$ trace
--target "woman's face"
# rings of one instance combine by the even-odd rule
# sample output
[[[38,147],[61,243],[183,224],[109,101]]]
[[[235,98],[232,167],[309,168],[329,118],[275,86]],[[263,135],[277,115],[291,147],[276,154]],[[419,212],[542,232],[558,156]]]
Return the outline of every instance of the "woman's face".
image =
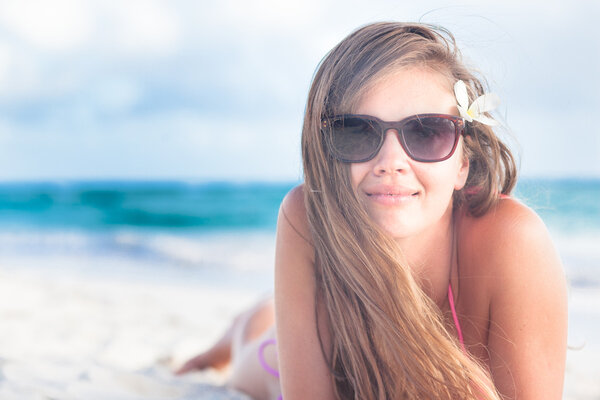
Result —
[[[453,191],[460,189],[464,186],[468,173],[468,161],[463,159],[462,144],[462,136],[455,152],[449,159],[440,162],[426,163],[415,161],[408,157],[401,145],[396,130],[388,130],[379,153],[370,161],[351,164],[351,176],[353,188],[366,206],[368,214],[378,225],[397,239],[404,239],[441,227],[451,203]],[[455,98],[446,77],[436,72],[422,68],[409,68],[399,70],[378,83],[360,99],[353,113],[374,116],[385,121],[398,121],[412,115],[426,113],[436,113],[458,115]]]

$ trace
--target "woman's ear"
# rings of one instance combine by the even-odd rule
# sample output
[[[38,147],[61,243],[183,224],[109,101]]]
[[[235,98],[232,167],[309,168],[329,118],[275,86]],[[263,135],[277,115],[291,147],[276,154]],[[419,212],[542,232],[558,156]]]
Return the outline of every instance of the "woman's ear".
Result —
[[[468,177],[469,171],[469,159],[463,150],[462,152],[461,161],[454,187],[455,190],[461,190],[465,185]]]

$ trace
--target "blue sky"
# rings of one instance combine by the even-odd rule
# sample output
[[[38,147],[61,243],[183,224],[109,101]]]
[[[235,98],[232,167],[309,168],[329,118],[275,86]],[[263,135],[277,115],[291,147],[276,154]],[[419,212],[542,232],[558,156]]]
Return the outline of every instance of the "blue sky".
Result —
[[[308,88],[317,63],[330,48],[356,27],[372,21],[391,20],[420,21],[444,25],[455,34],[469,63],[479,68],[502,99],[501,113],[509,130],[505,135],[520,155],[522,175],[552,177],[600,177],[600,129],[595,119],[600,109],[600,3],[596,1],[488,1],[466,2],[377,0],[368,2],[331,0],[187,1],[130,0],[126,1],[90,0],[5,0],[0,3],[0,180],[142,179],[221,180],[298,180],[301,176],[299,149],[300,127]]]

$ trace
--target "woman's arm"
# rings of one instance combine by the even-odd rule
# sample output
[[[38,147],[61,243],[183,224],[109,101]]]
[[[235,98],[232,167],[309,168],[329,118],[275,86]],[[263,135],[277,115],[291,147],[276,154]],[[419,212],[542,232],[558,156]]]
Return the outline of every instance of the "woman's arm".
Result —
[[[561,399],[563,385],[566,353],[567,327],[567,303],[565,278],[561,263],[543,223],[533,211],[513,199],[504,199],[490,215],[485,216],[478,237],[479,254],[484,258],[488,277],[490,323],[488,337],[488,348],[492,377],[499,392],[507,399]]]
[[[315,308],[314,248],[311,243],[303,197],[303,187],[299,186],[293,189],[285,198],[280,209],[278,221],[275,266],[275,300],[277,335],[280,375],[284,400],[305,399],[334,399],[333,390],[330,372],[322,351],[317,331]],[[329,348],[328,328],[325,321],[320,319],[319,330],[325,348]]]

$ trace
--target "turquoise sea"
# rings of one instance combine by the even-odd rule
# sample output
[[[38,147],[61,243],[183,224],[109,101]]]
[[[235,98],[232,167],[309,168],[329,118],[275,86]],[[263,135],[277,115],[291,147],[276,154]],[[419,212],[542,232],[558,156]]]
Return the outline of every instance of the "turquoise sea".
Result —
[[[207,280],[230,285],[250,285],[268,291],[271,284],[274,237],[278,207],[285,194],[297,183],[235,183],[219,182],[196,184],[169,181],[157,182],[107,182],[36,183],[0,183],[0,268],[10,265],[25,268],[55,269],[68,273],[105,274],[115,273],[138,277],[164,279]],[[572,285],[600,285],[600,180],[548,179],[522,179],[514,195],[538,212],[550,230]]]

